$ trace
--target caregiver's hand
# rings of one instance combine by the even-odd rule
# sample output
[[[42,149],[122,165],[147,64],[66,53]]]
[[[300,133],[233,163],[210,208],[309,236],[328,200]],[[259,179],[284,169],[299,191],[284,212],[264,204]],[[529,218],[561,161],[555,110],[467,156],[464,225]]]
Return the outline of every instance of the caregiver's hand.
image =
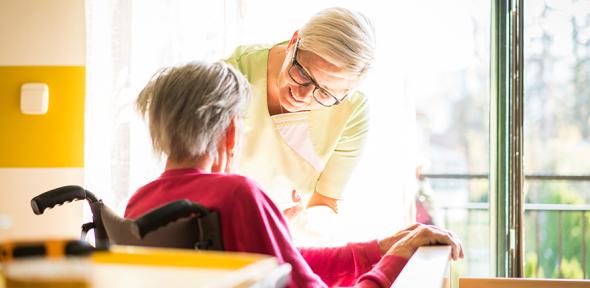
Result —
[[[296,205],[288,208],[283,211],[283,214],[287,220],[291,220],[293,219],[301,213],[304,209],[304,207],[302,203],[302,198],[299,193],[298,194],[296,190],[292,190],[292,201],[297,204]]]

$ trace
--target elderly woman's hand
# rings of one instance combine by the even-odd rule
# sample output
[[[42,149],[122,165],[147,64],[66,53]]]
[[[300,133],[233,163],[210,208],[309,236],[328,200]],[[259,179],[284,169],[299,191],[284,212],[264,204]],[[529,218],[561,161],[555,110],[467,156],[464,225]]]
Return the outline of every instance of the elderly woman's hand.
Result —
[[[380,249],[388,254],[401,256],[409,259],[419,247],[432,245],[443,244],[450,245],[452,249],[451,256],[454,261],[464,257],[463,249],[460,240],[455,237],[451,232],[441,228],[431,225],[415,224],[407,228],[398,232],[392,236],[379,241]]]
[[[403,238],[407,235],[413,230],[421,224],[417,223],[403,230],[398,231],[398,232],[393,235],[378,241],[379,247],[382,255],[386,254],[394,244]]]

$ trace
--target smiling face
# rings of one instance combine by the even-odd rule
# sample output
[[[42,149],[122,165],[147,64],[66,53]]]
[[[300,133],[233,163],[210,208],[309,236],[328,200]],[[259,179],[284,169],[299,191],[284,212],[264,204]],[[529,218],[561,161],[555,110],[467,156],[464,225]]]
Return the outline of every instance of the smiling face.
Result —
[[[279,73],[278,81],[279,95],[279,103],[284,111],[293,112],[319,109],[325,106],[316,101],[313,96],[314,90],[319,86],[318,90],[322,89],[333,95],[340,100],[355,88],[358,82],[355,76],[341,68],[325,60],[314,53],[297,48],[296,39],[291,41],[287,47],[287,52]],[[294,69],[294,56],[301,70]],[[298,83],[310,82],[305,86]],[[311,81],[301,81],[307,77]],[[291,75],[288,73],[291,68]]]

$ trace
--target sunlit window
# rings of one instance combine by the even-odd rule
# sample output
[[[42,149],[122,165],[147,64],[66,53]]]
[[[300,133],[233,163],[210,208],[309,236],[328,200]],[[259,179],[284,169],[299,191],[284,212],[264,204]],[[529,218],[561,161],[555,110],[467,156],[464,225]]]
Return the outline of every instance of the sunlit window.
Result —
[[[524,102],[525,106],[525,185],[526,189],[525,224],[525,272],[527,277],[568,278],[590,278],[590,272],[590,204],[590,14],[590,0],[570,1],[531,0],[525,2],[525,40],[524,44],[525,72]]]
[[[490,1],[433,1],[427,5],[435,5],[437,13],[424,18],[424,27],[419,30],[421,41],[417,43],[420,54],[414,68],[408,72],[405,82],[407,94],[416,99],[416,110],[418,160],[416,164],[416,177],[419,183],[416,195],[416,220],[424,223],[440,225],[454,231],[464,244],[466,259],[452,265],[453,278],[460,276],[486,276],[490,275],[489,194],[489,118],[490,8]]]

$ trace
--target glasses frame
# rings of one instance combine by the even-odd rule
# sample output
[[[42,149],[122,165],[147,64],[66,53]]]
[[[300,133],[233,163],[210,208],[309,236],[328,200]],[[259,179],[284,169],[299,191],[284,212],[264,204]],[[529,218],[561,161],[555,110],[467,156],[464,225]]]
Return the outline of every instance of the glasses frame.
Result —
[[[325,107],[329,107],[334,106],[339,104],[347,97],[349,93],[347,93],[340,99],[339,99],[326,89],[322,88],[308,72],[302,66],[297,59],[298,45],[300,39],[297,39],[294,49],[291,66],[288,70],[288,74],[291,79],[297,84],[301,86],[307,87],[311,85],[316,86],[312,92],[312,96],[315,101],[321,105]],[[294,67],[300,70],[304,76],[310,80],[309,82],[305,83],[301,83],[294,78],[291,74],[291,71]],[[330,104],[326,104],[319,101],[315,94],[318,90],[323,93],[333,98],[334,103]]]

